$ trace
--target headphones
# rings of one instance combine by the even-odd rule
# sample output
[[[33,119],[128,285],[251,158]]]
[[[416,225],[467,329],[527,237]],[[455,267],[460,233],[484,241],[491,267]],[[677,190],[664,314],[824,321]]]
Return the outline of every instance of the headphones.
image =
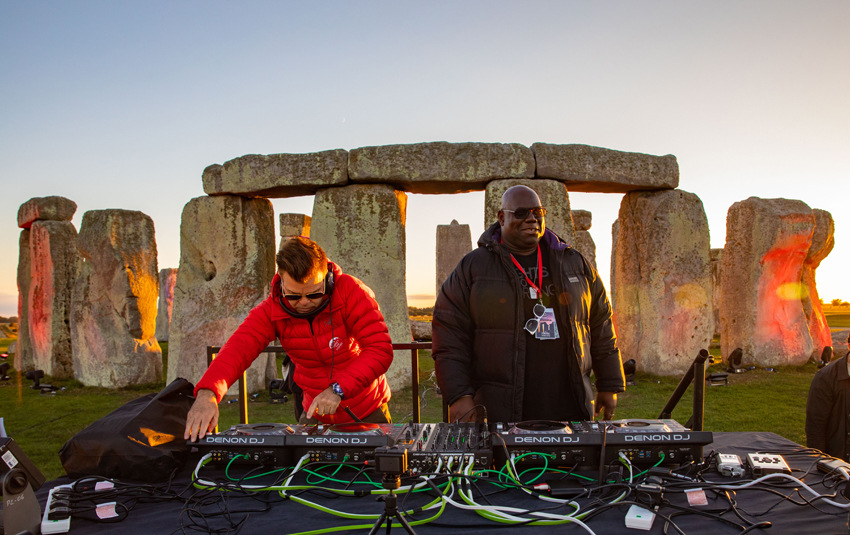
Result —
[[[298,313],[292,308],[285,306],[283,296],[282,279],[280,285],[281,293],[279,297],[280,304],[287,313],[293,317],[298,318],[304,318],[309,317],[322,311],[330,304],[331,296],[334,290],[334,276],[331,264],[328,262],[328,269],[325,278],[325,295],[327,298],[315,309],[306,313]]]

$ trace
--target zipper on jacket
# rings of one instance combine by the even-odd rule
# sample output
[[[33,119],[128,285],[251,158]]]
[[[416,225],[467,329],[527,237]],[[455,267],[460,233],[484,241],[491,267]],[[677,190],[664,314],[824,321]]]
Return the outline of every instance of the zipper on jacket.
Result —
[[[520,331],[520,324],[522,323],[523,305],[524,296],[520,287],[516,281],[516,275],[511,267],[507,265],[500,246],[497,250],[494,246],[495,253],[496,251],[503,266],[508,272],[510,279],[516,290],[517,300],[517,318],[519,318],[519,322],[515,322],[515,332],[513,370],[514,382],[512,396],[516,401],[519,380],[517,373],[517,369],[519,349],[518,350]],[[515,403],[511,402],[513,421],[521,420],[521,411],[516,411],[520,414],[514,414]],[[524,376],[522,379],[524,385]]]

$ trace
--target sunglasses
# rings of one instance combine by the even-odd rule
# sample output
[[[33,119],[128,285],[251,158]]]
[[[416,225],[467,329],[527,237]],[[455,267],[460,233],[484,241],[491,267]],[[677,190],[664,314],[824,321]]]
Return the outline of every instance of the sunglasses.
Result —
[[[283,294],[283,298],[289,301],[294,302],[300,301],[304,297],[310,300],[314,300],[322,297],[326,294],[327,282],[325,278],[324,283],[324,289],[320,292],[314,292],[306,294]]]
[[[524,329],[531,334],[535,334],[539,326],[540,320],[544,314],[546,309],[542,304],[538,303],[533,308],[534,319],[529,319],[525,325]]]
[[[528,217],[529,213],[533,213],[534,217],[538,219],[542,219],[546,215],[547,211],[544,207],[537,206],[539,207],[527,208],[524,207],[513,210],[504,209],[501,211],[513,213],[516,218],[523,220]]]

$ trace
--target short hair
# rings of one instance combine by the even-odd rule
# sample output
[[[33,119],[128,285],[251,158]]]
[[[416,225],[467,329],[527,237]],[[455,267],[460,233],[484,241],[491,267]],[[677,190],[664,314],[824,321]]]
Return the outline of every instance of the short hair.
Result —
[[[276,262],[279,269],[285,272],[296,281],[300,283],[305,283],[319,272],[324,276],[327,272],[327,256],[323,249],[315,242],[307,238],[298,236],[286,240],[276,256]]]

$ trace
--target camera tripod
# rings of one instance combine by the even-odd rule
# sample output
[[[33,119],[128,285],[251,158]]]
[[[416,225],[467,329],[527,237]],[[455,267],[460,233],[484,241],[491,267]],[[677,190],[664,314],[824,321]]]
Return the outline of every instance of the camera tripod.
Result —
[[[390,534],[393,518],[397,519],[406,532],[411,535],[416,535],[410,525],[398,509],[397,504],[397,495],[392,492],[400,487],[400,476],[397,474],[384,474],[382,478],[382,487],[390,491],[386,496],[384,512],[376,522],[369,533],[369,535],[375,535],[386,520],[386,534]]]

